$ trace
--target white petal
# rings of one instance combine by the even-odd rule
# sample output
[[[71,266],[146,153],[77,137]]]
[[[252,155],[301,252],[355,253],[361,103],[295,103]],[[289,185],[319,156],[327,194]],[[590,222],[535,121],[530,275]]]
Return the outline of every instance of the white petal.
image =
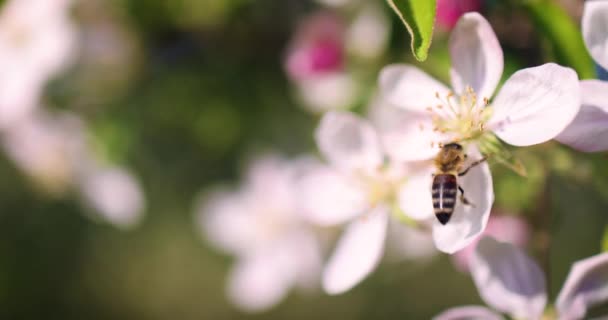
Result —
[[[384,100],[377,99],[372,105],[370,116],[375,126],[378,130],[383,147],[389,157],[397,161],[409,161],[426,160],[434,157],[439,150],[439,144],[448,140],[438,132],[432,130],[433,126],[432,119],[429,115],[413,112],[396,107],[388,103]]]
[[[509,78],[498,94],[493,104],[494,113],[488,127],[492,129],[498,137],[510,144],[518,146],[525,146],[537,144],[550,140],[559,134],[575,117],[580,107],[580,90],[576,71],[551,63],[537,67],[524,69],[517,72]]]
[[[340,294],[352,288],[366,277],[377,265],[383,253],[388,220],[388,209],[384,207],[378,207],[361,218],[356,220],[349,225],[340,239],[335,250],[326,267],[323,274],[322,284],[325,291],[330,294]]]
[[[433,234],[436,246],[439,250],[451,254],[462,249],[474,241],[484,230],[487,224],[494,198],[492,178],[488,164],[484,162],[471,169],[466,175],[458,178],[458,183],[465,192],[465,197],[474,205],[465,205],[458,199],[452,216],[448,223],[444,226],[435,220],[433,226]],[[469,159],[473,161],[481,158],[481,154],[473,148],[469,153]]]
[[[452,86],[457,94],[465,93],[466,86],[470,86],[478,95],[480,101],[484,101],[480,98],[491,98],[494,91],[501,77],[503,69],[503,53],[495,34],[487,20],[477,12],[471,12],[465,14],[461,17],[452,33],[449,44],[452,63],[450,71],[452,82]]]
[[[297,200],[297,205],[304,216],[312,222],[321,225],[332,225],[344,223],[357,216],[362,214],[368,209],[369,203],[367,195],[360,184],[330,167],[320,165],[308,170],[298,179],[296,187]]]
[[[251,211],[246,201],[246,195],[241,192],[234,192],[217,190],[204,195],[200,199],[196,205],[197,222],[200,230],[207,240],[215,246],[229,253],[243,255],[248,253],[255,245],[255,234],[254,229],[256,225],[255,216]]]
[[[293,198],[294,194],[292,165],[296,164],[295,160],[291,162],[275,154],[263,154],[254,159],[247,168],[244,189],[251,193],[250,197],[254,199],[253,201],[264,206],[268,210],[272,210],[278,214],[291,215],[293,210]]]
[[[382,164],[383,156],[377,134],[374,128],[365,120],[349,112],[340,112],[335,111],[326,113],[323,117],[315,135],[317,144],[321,152],[329,162],[333,164],[336,168],[349,172],[356,170],[366,170],[371,171],[375,170]]]
[[[586,80],[580,82],[581,86],[581,106],[580,110],[574,119],[556,138],[557,141],[568,145],[578,150],[588,152],[595,152],[608,150],[608,82],[596,80]]]
[[[330,73],[322,74],[298,82],[298,87],[299,95],[305,106],[310,112],[319,113],[332,110],[343,109],[347,109],[353,105],[358,95],[359,89],[356,82],[351,74],[340,72],[334,72]]]
[[[435,217],[434,216],[431,189],[434,169],[432,166],[428,165],[412,172],[412,173],[399,191],[399,197],[398,197],[400,209],[408,216],[417,220],[423,220]]]
[[[131,227],[137,224],[142,218],[145,202],[143,192],[138,182],[132,174],[123,168],[117,167],[111,167],[107,168],[98,168],[93,172],[89,173],[82,184],[82,192],[85,200],[90,206],[96,210],[106,219],[110,222],[118,226],[127,227]]]
[[[520,319],[539,319],[543,312],[547,301],[545,278],[541,269],[523,250],[511,244],[499,242],[492,238],[487,236],[480,240],[474,252],[471,262],[471,272],[479,293],[482,298],[488,305],[501,312],[509,313],[512,317]]]
[[[285,256],[281,256],[285,253],[279,250],[254,254],[237,263],[229,276],[228,290],[227,293],[232,302],[241,309],[251,312],[258,312],[263,311],[279,303],[286,295],[291,286],[294,284],[294,272],[285,266],[284,262]]]
[[[504,318],[502,316],[485,307],[479,306],[463,306],[459,307],[456,307],[449,309],[434,317],[433,320],[501,320]]]
[[[387,16],[384,9],[380,4],[373,2],[368,2],[359,9],[356,17],[348,29],[346,37],[346,46],[349,51],[360,57],[367,59],[374,59],[381,55],[386,49],[388,43],[390,32],[390,20]]]
[[[290,241],[289,249],[293,256],[291,260],[292,266],[290,267],[297,271],[297,278],[296,280],[299,287],[306,289],[315,289],[319,287],[320,283],[320,276],[322,268],[322,255],[320,242],[310,230],[301,230],[290,235],[286,241]]]
[[[419,263],[433,257],[438,253],[439,253],[435,246],[430,230],[416,228],[405,225],[392,218],[389,223],[389,227],[387,245],[387,255],[397,261],[410,260],[414,260]]]
[[[438,81],[416,67],[409,65],[400,65],[396,64],[384,67],[381,72],[379,78],[380,91],[383,98],[389,103],[397,107],[421,113],[428,114],[427,108],[433,106],[440,104],[440,100],[435,96],[438,92],[441,98],[445,98],[448,92],[448,88]]]
[[[601,65],[604,69],[608,69],[608,2],[604,1],[585,1],[582,22],[582,29],[584,41],[591,55],[599,65]]]
[[[599,303],[608,301],[608,253],[604,253],[576,262],[572,267],[565,283],[557,298],[556,305],[561,319],[579,319],[584,318],[587,308]]]

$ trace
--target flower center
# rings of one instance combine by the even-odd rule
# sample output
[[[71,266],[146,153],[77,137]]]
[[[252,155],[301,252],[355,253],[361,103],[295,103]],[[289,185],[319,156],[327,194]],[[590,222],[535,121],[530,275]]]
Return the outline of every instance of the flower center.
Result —
[[[369,203],[373,207],[383,203],[390,203],[394,198],[398,186],[402,181],[386,167],[382,166],[373,176],[369,175],[360,175],[360,180],[367,190],[367,195]]]
[[[464,93],[458,97],[452,92],[448,92],[443,98],[438,91],[435,96],[439,101],[437,105],[426,108],[431,114],[433,122],[433,130],[450,136],[450,141],[460,141],[476,139],[482,136],[486,130],[485,124],[489,119],[493,110],[489,105],[489,100],[484,97],[481,102],[472,88],[467,86]]]

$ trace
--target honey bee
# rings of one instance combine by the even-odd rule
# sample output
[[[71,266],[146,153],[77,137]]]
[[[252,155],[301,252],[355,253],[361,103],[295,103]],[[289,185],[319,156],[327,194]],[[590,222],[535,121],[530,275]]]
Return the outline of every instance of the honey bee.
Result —
[[[451,217],[456,203],[457,192],[461,191],[460,200],[465,205],[473,205],[464,195],[464,189],[458,184],[457,177],[465,175],[470,169],[488,159],[485,157],[472,163],[462,171],[467,156],[460,144],[456,143],[448,143],[441,148],[434,160],[437,172],[433,174],[432,193],[432,197],[435,216],[442,225],[447,224]]]

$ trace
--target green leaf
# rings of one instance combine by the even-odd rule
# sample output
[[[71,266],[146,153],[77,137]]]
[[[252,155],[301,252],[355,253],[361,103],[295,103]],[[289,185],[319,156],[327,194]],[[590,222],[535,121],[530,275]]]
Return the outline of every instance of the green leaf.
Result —
[[[605,228],[602,239],[602,252],[608,252],[608,227],[606,228]]]
[[[417,60],[422,61],[426,60],[431,43],[434,26],[436,11],[436,0],[387,0],[388,3],[402,21],[407,29],[411,37],[411,49],[414,56]]]
[[[569,66],[576,70],[580,78],[595,78],[594,64],[584,44],[580,30],[578,25],[573,22],[564,9],[553,1],[547,0],[533,0],[529,1],[522,1],[523,5],[539,30],[541,35],[545,35],[550,42],[556,58],[559,63],[563,65]]]

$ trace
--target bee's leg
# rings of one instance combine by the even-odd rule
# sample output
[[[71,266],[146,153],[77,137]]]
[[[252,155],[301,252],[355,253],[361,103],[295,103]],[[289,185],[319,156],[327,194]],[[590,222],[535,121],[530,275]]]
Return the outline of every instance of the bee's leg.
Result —
[[[458,172],[458,176],[462,176],[464,175],[472,168],[487,160],[487,157],[485,156],[479,160],[476,161],[470,164],[466,169],[459,173]]]
[[[464,196],[464,191],[463,189],[459,184],[458,189],[461,193],[460,199],[463,204],[473,206],[471,207],[475,207],[475,205],[471,202]]]

